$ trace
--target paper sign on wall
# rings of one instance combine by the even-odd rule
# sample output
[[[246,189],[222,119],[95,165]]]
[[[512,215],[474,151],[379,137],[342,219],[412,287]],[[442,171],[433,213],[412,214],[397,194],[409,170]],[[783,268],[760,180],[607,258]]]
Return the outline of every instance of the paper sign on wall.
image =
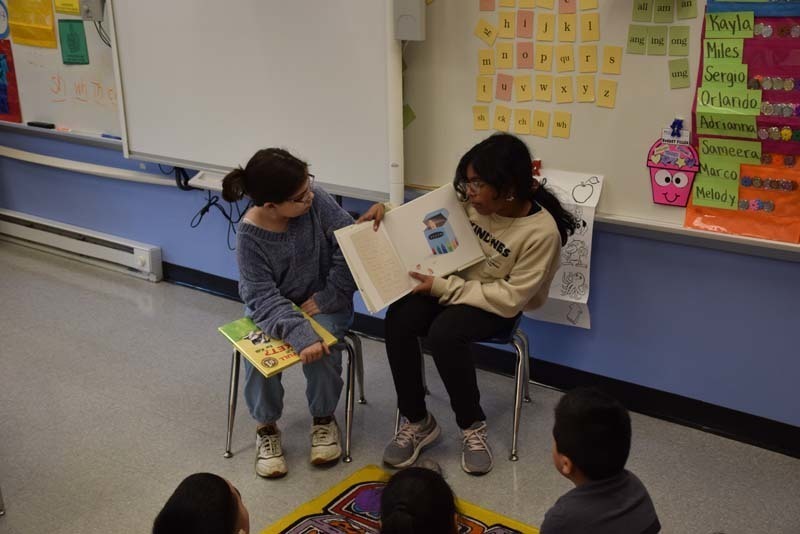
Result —
[[[540,320],[586,328],[590,328],[589,311],[587,305],[590,288],[590,270],[592,237],[596,206],[600,196],[603,184],[603,176],[544,169],[541,175],[547,178],[547,186],[559,200],[563,207],[573,214],[578,224],[576,231],[569,239],[561,251],[561,264],[554,277],[546,304],[537,310],[525,314]]]

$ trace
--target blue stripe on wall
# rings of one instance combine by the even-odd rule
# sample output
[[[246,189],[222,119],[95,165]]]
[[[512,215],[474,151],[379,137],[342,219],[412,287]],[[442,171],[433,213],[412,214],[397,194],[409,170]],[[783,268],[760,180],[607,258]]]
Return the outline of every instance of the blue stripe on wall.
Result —
[[[800,265],[792,263],[601,232],[595,234],[590,305],[593,329],[589,331],[527,320],[522,325],[531,337],[535,357],[616,379],[658,389],[800,427],[800,387],[800,363],[797,332],[800,321]],[[160,246],[166,262],[228,278],[237,279],[235,254],[226,248],[226,223],[217,212],[211,212],[197,229],[191,229],[188,222],[205,203],[205,193],[105,179],[0,158],[0,206]],[[136,162],[126,161],[118,152],[0,131],[0,144],[34,152],[113,166],[138,169]],[[346,207],[353,210],[365,204],[347,200]],[[356,301],[357,311],[365,312],[362,302]]]

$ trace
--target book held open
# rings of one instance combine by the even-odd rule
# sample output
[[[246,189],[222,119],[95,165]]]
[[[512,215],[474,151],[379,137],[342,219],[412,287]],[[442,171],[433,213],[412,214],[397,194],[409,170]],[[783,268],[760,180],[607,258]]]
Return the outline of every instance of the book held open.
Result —
[[[409,271],[438,276],[444,276],[463,269],[484,259],[484,254],[461,203],[451,183],[387,212],[378,230],[374,231],[372,222],[366,222],[337,230],[335,235],[368,310],[375,313],[409,293],[418,282],[409,276]]]

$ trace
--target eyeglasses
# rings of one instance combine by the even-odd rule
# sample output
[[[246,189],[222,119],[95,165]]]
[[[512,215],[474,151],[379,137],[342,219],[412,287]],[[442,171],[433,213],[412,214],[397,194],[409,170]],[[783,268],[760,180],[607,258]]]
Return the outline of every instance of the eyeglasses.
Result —
[[[303,204],[307,203],[313,193],[312,188],[315,180],[315,176],[309,172],[308,177],[308,185],[306,191],[299,196],[294,198],[289,199],[291,202]]]
[[[463,180],[462,182],[466,190],[470,193],[476,194],[480,192],[480,190],[487,184],[483,180],[477,179],[471,180]]]

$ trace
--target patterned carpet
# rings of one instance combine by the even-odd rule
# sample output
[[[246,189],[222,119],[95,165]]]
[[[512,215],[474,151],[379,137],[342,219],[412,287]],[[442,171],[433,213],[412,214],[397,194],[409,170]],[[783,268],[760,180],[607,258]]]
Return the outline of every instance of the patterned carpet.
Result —
[[[380,509],[380,493],[390,474],[376,466],[366,466],[318,497],[301,506],[290,514],[264,530],[262,534],[286,533],[291,534],[329,534],[341,532],[350,534],[379,533]],[[460,513],[459,522],[459,534],[538,534],[539,530],[458,499],[457,506]]]

